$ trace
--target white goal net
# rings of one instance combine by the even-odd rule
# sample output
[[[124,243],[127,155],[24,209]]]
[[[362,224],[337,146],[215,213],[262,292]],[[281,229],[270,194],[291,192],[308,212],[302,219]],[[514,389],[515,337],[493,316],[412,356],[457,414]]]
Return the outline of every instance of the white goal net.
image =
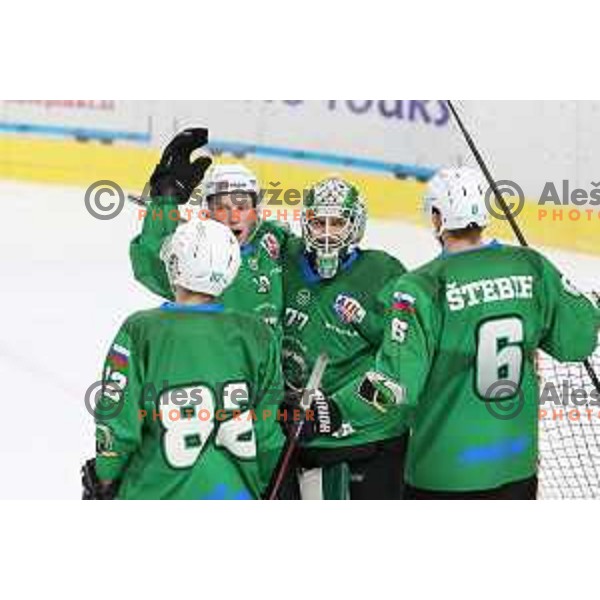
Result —
[[[560,404],[550,400],[550,390],[543,387],[540,406],[540,438],[539,442],[540,460],[539,471],[540,483],[539,498],[544,499],[579,498],[600,498],[600,394],[596,390],[583,364],[560,363],[543,354],[538,361],[542,387],[550,383],[556,392],[553,398],[560,397]],[[600,345],[590,361],[596,373],[600,378]]]

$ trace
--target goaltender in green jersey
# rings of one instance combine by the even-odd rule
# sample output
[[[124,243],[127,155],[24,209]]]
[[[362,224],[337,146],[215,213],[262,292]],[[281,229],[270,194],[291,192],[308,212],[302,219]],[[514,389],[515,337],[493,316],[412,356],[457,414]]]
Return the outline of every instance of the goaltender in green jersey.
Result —
[[[385,382],[391,380],[402,389],[403,402],[415,408],[406,470],[409,498],[474,498],[535,499],[537,490],[539,384],[535,366],[536,351],[541,349],[559,361],[582,361],[596,349],[600,314],[592,301],[578,291],[545,257],[531,249],[483,241],[482,234],[489,221],[484,197],[488,186],[476,170],[465,168],[443,170],[431,181],[424,201],[443,251],[441,257],[388,285],[382,297],[388,312],[385,337],[374,371],[367,379],[375,382],[374,393],[385,398]]]
[[[301,476],[303,497],[330,499],[397,499],[402,496],[403,468],[408,431],[404,409],[399,406],[382,409],[358,395],[359,386],[383,339],[385,319],[384,306],[378,297],[384,286],[406,272],[404,266],[395,258],[383,251],[360,248],[367,222],[367,213],[363,196],[355,185],[338,177],[329,177],[310,188],[306,194],[302,214],[302,238],[289,240],[284,263],[285,312],[283,322],[283,366],[287,386],[303,389],[318,356],[323,352],[330,358],[322,383],[322,391],[340,410],[342,425],[333,435],[316,437],[299,454],[299,467],[311,470]]]

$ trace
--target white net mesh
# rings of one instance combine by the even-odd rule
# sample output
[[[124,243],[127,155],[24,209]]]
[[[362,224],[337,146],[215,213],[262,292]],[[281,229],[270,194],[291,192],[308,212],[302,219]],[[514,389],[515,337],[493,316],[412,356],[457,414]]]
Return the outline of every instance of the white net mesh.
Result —
[[[552,399],[542,390],[542,398],[546,400],[540,404],[540,466],[539,470],[540,484],[539,497],[543,499],[576,498],[600,498],[600,395],[594,396],[595,388],[583,364],[560,363],[545,355],[540,355],[539,370],[542,387],[550,382],[557,393]],[[590,361],[596,373],[600,378],[600,345]],[[561,405],[555,399],[558,395]]]

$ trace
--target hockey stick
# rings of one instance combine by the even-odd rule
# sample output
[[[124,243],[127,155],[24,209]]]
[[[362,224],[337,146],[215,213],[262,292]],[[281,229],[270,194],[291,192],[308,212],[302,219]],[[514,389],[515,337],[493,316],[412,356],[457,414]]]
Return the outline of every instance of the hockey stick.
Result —
[[[315,364],[300,402],[300,407],[303,412],[303,416],[294,431],[292,435],[288,436],[283,448],[274,473],[269,484],[265,497],[269,500],[276,500],[282,484],[289,471],[294,456],[298,447],[300,438],[305,422],[305,417],[306,411],[310,409],[313,393],[320,388],[322,378],[326,369],[329,360],[327,354],[321,354],[318,358]]]
[[[150,199],[149,198],[142,195],[140,195],[128,194],[127,197],[128,201],[138,206],[144,207],[144,208],[148,207],[150,203]]]
[[[493,193],[497,203],[504,213],[515,235],[522,246],[528,247],[529,245],[524,235],[515,218],[502,195],[483,158],[478,148],[463,122],[452,101],[447,100],[446,103],[475,159],[483,173]],[[586,359],[583,364],[596,390],[600,393],[600,381],[590,361]]]

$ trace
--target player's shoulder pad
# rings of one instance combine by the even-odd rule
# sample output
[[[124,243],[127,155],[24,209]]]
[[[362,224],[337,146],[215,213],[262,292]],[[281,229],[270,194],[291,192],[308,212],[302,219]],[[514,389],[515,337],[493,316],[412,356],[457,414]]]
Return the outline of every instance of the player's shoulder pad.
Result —
[[[552,261],[546,257],[539,251],[533,248],[513,245],[503,245],[505,252],[509,252],[516,262],[527,262],[536,273],[543,279],[547,274],[552,273],[560,275],[558,268],[554,265]]]
[[[550,262],[543,255],[541,252],[531,247],[502,243],[500,246],[500,250],[505,253],[515,257],[516,260],[528,260],[535,264],[542,262]]]
[[[291,234],[286,243],[286,250],[285,255],[293,260],[299,255],[305,253],[305,245],[304,240],[300,237]]]
[[[126,329],[130,330],[136,328],[148,318],[149,313],[153,313],[154,309],[149,309],[145,310],[140,310],[135,312],[131,314],[123,321],[122,325],[122,329]]]
[[[121,329],[125,331],[131,335],[141,330],[149,322],[164,314],[159,308],[153,308],[151,309],[146,309],[137,311],[128,316],[126,320],[123,323]]]
[[[414,271],[407,272],[400,276],[391,280],[385,287],[379,298],[386,306],[396,302],[399,297],[405,297],[409,302],[414,304],[416,297],[423,297],[428,301],[437,297],[442,289],[443,280],[428,266],[433,263],[429,263]]]
[[[264,343],[268,343],[275,336],[273,329],[259,316],[251,313],[239,311],[235,309],[225,308],[223,315],[235,322],[235,327],[241,331],[246,331],[258,338]]]
[[[280,260],[282,255],[282,251],[286,244],[291,232],[289,225],[278,222],[268,221],[263,221],[256,232],[255,240],[255,244],[261,248],[273,260]]]
[[[122,322],[114,339],[120,346],[125,347],[129,350],[143,337],[143,333],[145,329],[145,324],[148,320],[148,314],[154,312],[151,310],[142,310],[131,314]]]
[[[269,221],[262,221],[259,227],[259,235],[263,233],[271,233],[276,236],[281,243],[284,243],[287,239],[289,237],[293,235],[290,225],[286,222],[267,220]]]
[[[399,259],[384,250],[372,249],[361,249],[360,251],[364,258],[365,262],[380,270],[382,270],[390,276],[400,276],[406,273],[407,269]]]

